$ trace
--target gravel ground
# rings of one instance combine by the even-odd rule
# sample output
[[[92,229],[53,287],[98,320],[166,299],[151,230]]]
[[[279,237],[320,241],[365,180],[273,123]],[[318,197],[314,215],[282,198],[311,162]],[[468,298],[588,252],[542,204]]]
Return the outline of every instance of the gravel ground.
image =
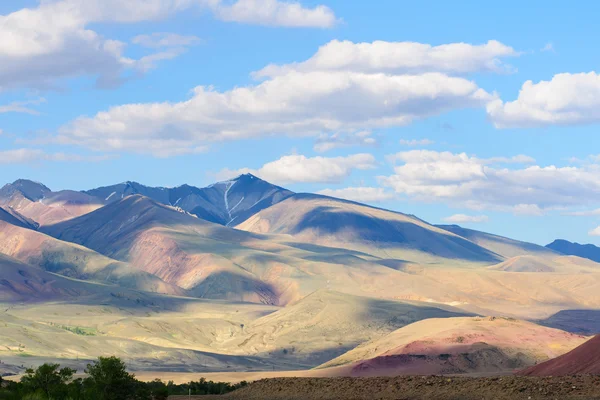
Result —
[[[286,378],[268,379],[255,382],[244,388],[224,396],[197,396],[192,398],[206,400],[359,400],[472,400],[495,400],[544,399],[569,400],[574,399],[600,399],[600,376],[548,377],[534,377],[508,376],[485,378],[477,378],[428,376],[404,377],[386,378]],[[187,396],[170,398],[184,400]]]

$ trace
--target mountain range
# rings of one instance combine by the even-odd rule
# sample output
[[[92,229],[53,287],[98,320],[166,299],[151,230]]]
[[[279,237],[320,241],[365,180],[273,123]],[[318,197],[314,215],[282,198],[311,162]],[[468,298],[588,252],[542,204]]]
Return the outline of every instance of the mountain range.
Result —
[[[191,362],[189,367],[219,370],[227,365],[257,370],[273,368],[301,369],[317,367],[329,374],[369,375],[380,370],[408,372],[431,366],[431,371],[471,372],[500,370],[508,365],[525,367],[571,350],[585,339],[575,333],[595,333],[597,326],[589,314],[600,307],[600,265],[594,259],[593,247],[567,246],[560,240],[546,247],[454,225],[433,225],[413,215],[322,195],[293,192],[247,174],[203,188],[186,185],[173,188],[151,187],[129,182],[83,191],[63,190],[55,192],[43,184],[21,179],[0,188],[0,302],[7,310],[1,318],[12,327],[10,336],[0,335],[0,354],[16,371],[22,347],[18,344],[20,333],[28,331],[31,360],[89,358],[131,347],[132,362],[140,370],[159,368],[161,364],[175,365],[181,356]],[[91,337],[78,337],[75,355],[63,346],[50,343],[47,335],[56,335],[57,325],[68,332],[82,325]],[[414,359],[415,351],[424,351],[417,337],[427,331],[434,346]],[[495,328],[476,319],[482,315],[507,318]],[[489,360],[468,367],[464,354]],[[508,339],[521,335],[538,338],[529,344]],[[447,337],[452,327],[454,337],[469,338],[459,346]],[[107,349],[93,347],[100,336]],[[151,361],[149,354],[165,355]],[[449,354],[447,359],[436,358],[438,354]],[[477,344],[486,339],[488,348]]]

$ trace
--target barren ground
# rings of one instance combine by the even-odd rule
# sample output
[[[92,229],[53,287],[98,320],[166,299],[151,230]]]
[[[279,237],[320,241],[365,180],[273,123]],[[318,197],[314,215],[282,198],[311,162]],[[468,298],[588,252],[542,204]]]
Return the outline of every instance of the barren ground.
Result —
[[[476,378],[429,376],[378,378],[283,378],[258,381],[242,389],[224,396],[197,396],[192,398],[206,400],[321,400],[431,400],[455,400],[488,399],[492,400],[547,399],[567,400],[572,399],[600,399],[600,376],[555,377],[541,378],[508,376],[481,378]],[[187,396],[171,396],[172,400],[184,400]]]

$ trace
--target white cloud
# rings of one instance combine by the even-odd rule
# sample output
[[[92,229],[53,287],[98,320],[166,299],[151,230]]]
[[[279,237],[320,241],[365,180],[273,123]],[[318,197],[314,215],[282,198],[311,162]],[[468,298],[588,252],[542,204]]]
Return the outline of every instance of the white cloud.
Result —
[[[375,203],[380,202],[394,198],[394,194],[386,191],[382,188],[372,187],[349,187],[341,189],[325,189],[316,193],[328,196],[338,198],[365,203]]]
[[[313,148],[316,151],[322,153],[338,148],[354,146],[374,146],[378,144],[377,138],[372,137],[372,131],[365,131],[353,132],[349,133],[339,132],[331,134],[321,134],[317,139]]]
[[[517,204],[512,208],[513,214],[518,215],[536,216],[540,216],[544,215],[544,210],[543,210],[536,204]]]
[[[162,48],[185,47],[197,44],[201,41],[197,36],[185,36],[172,33],[166,33],[156,32],[158,33],[139,35],[132,39],[132,43],[145,47],[157,49],[158,48]]]
[[[576,74],[566,73],[557,74],[549,81],[542,81],[535,83],[528,81],[524,83],[519,93],[517,100],[510,102],[504,102],[497,100],[489,103],[487,107],[488,115],[497,128],[508,128],[531,127],[554,125],[570,125],[600,123],[600,75],[594,72]]]
[[[39,98],[39,99],[23,101],[17,101],[4,105],[0,105],[0,114],[5,113],[23,113],[33,115],[39,115],[38,111],[31,107],[32,106],[38,105],[47,101],[43,98]]]
[[[47,153],[43,150],[26,148],[19,148],[21,149],[16,149],[0,151],[0,164],[13,164],[32,163],[42,161],[71,162],[77,162],[86,161],[93,162],[102,161],[111,158],[111,157],[105,155],[99,156],[84,156],[76,154],[68,154],[60,152],[56,153]]]
[[[600,209],[594,209],[592,210],[576,211],[563,213],[565,214],[563,215],[574,216],[596,216],[600,215]]]
[[[541,50],[541,52],[555,52],[554,46],[552,42],[549,42],[545,44],[545,45]]]
[[[475,45],[464,43],[453,43],[436,46],[421,43],[409,42],[393,42],[377,41],[370,43],[354,43],[350,41],[342,41],[334,40],[318,48],[318,52],[309,59],[303,62],[284,65],[278,65],[272,64],[253,74],[255,78],[271,77],[286,74],[293,70],[301,72],[328,71],[348,71],[364,73],[417,74],[428,72],[442,72],[450,74],[461,74],[473,72],[506,72],[512,68],[502,62],[500,58],[517,56],[520,54],[512,48],[494,40],[482,45]]]
[[[135,62],[136,67],[139,71],[146,72],[157,67],[157,62],[174,59],[187,51],[188,47],[198,44],[201,40],[195,36],[184,36],[172,33],[154,33],[149,35],[138,35],[132,39],[132,43],[147,48],[156,50],[156,52],[141,58]]]
[[[125,56],[126,43],[106,38],[89,28],[90,24],[105,23],[135,23],[162,19],[192,7],[207,8],[223,19],[270,25],[299,26],[318,26],[324,23],[324,17],[334,17],[330,10],[322,6],[311,9],[304,8],[297,3],[287,3],[274,0],[258,1],[241,0],[229,6],[218,0],[45,0],[36,8],[24,8],[6,15],[0,15],[0,37],[5,39],[0,42],[0,91],[8,88],[29,87],[46,89],[55,87],[62,79],[79,76],[97,77],[98,86],[107,87],[117,85],[123,81],[123,71],[128,70],[143,72],[153,67],[155,62],[173,58],[182,53],[184,48],[194,43],[196,39],[171,34],[160,37],[153,35],[138,36],[134,42],[152,48],[167,48],[171,49],[136,60]]]
[[[404,139],[400,139],[399,144],[405,146],[415,147],[416,146],[424,146],[431,145],[435,143],[433,140],[427,139],[410,139],[412,140]]]
[[[537,162],[534,158],[524,155],[516,155],[518,156],[506,157],[493,157],[486,159],[481,159],[480,162],[484,164],[531,164]]]
[[[218,176],[222,178],[229,178],[244,173],[251,173],[267,181],[278,184],[305,183],[338,183],[351,174],[354,169],[364,170],[376,168],[375,158],[369,154],[357,154],[344,157],[337,157],[329,158],[320,156],[309,158],[303,155],[289,155],[268,163],[257,170],[246,168],[235,171],[225,169],[218,173]]]
[[[37,8],[23,9],[7,15],[0,15],[0,37],[12,39],[0,41],[0,90],[15,87],[49,88],[55,86],[58,80],[75,76],[96,76],[100,86],[108,86],[118,84],[125,69],[138,67],[137,61],[124,57],[125,43],[105,38],[87,27],[89,24],[105,22],[124,22],[129,23],[161,18],[192,4],[192,0],[131,0],[127,1],[105,0],[63,0],[61,1],[44,1]]]
[[[387,157],[392,162],[396,162],[393,175],[380,177],[380,182],[398,193],[419,201],[441,201],[477,210],[492,209],[510,212],[521,215],[540,215],[548,209],[578,206],[597,203],[600,195],[600,165],[588,165],[584,167],[529,166],[513,169],[497,166],[501,163],[513,162],[514,158],[501,157],[485,159],[469,156],[464,153],[457,154],[422,150],[414,150],[397,154]],[[529,159],[521,156],[516,158],[520,163]]]
[[[144,152],[150,142],[157,147],[166,140],[175,141],[194,146],[204,146],[212,142],[273,135],[317,135],[327,132],[353,132],[381,127],[406,125],[414,120],[454,109],[482,106],[494,98],[471,81],[438,73],[418,75],[394,75],[345,72],[315,72],[309,73],[291,72],[253,86],[241,87],[224,92],[219,92],[209,87],[197,87],[189,100],[176,103],[129,104],[115,107],[91,117],[81,117],[61,128],[59,141],[101,150],[126,150]]]
[[[220,2],[212,8],[216,15],[220,20],[272,26],[301,27],[328,28],[333,27],[337,21],[335,14],[330,8],[320,5],[313,8],[306,8],[297,2],[283,2],[275,0],[239,0],[230,6],[224,5]]]
[[[489,217],[485,215],[472,215],[458,214],[453,215],[442,219],[446,222],[459,224],[460,223],[483,223],[489,221]]]
[[[600,236],[600,226],[599,226],[587,233],[591,236]]]

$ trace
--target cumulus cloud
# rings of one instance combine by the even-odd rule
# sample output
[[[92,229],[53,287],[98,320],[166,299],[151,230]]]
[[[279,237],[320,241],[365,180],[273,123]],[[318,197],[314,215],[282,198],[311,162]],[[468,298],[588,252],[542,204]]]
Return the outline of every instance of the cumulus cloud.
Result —
[[[451,223],[483,223],[489,221],[489,217],[485,215],[470,215],[460,214],[456,214],[442,219],[446,222]]]
[[[386,191],[382,188],[372,187],[346,187],[348,188],[336,189],[325,189],[316,193],[328,196],[338,198],[365,203],[375,203],[389,200],[394,198],[394,194]]]
[[[319,49],[316,55],[305,62],[276,68],[268,67],[258,74],[263,80],[254,84],[221,91],[205,86],[196,87],[188,99],[180,102],[144,103],[116,106],[92,116],[82,116],[60,128],[58,141],[104,151],[127,151],[152,153],[167,141],[175,154],[186,149],[173,147],[177,143],[182,146],[203,147],[215,142],[280,135],[317,137],[314,149],[320,152],[346,146],[376,144],[376,140],[365,133],[377,129],[407,125],[416,120],[458,109],[484,107],[498,97],[478,87],[476,83],[456,74],[486,71],[502,72],[508,68],[500,59],[520,54],[512,48],[494,40],[482,45],[455,43],[438,46],[416,43],[358,43],[333,41]],[[157,38],[141,37],[136,42],[154,46]],[[152,65],[152,60],[139,60],[138,65]],[[235,4],[255,6],[254,0]],[[181,40],[175,37],[166,43]],[[217,1],[212,8],[222,5]]]
[[[366,73],[413,74],[429,72],[442,72],[450,74],[462,74],[474,72],[509,72],[512,68],[503,62],[502,58],[519,56],[518,52],[511,47],[494,40],[489,41],[482,45],[475,45],[464,43],[455,43],[433,46],[427,44],[411,42],[395,42],[377,41],[370,43],[356,43],[349,41],[334,40],[319,48],[316,54],[304,62],[282,65],[272,64],[253,74],[255,78],[271,77],[286,74],[290,71],[308,72],[319,71],[348,71]]]
[[[16,164],[31,163],[43,161],[70,162],[79,162],[86,161],[93,162],[102,161],[110,158],[110,156],[103,155],[99,156],[84,156],[76,154],[69,154],[60,152],[56,153],[48,153],[41,149],[21,148],[20,149],[16,149],[0,151],[0,164]]]
[[[600,226],[599,226],[587,233],[591,236],[600,236]]]
[[[25,8],[7,15],[0,15],[0,37],[11,38],[0,42],[0,90],[15,87],[50,88],[56,86],[59,79],[76,76],[96,76],[99,87],[119,84],[122,80],[121,76],[124,70],[139,67],[138,61],[128,58],[124,55],[125,43],[107,38],[88,28],[91,23],[112,22],[130,23],[161,18],[192,4],[192,0],[135,0],[127,1],[105,0],[62,0],[60,1],[45,1],[35,8]]]
[[[135,38],[134,43],[156,49],[170,48],[137,60],[125,56],[126,43],[106,38],[88,27],[95,23],[133,23],[163,19],[178,12],[195,7],[207,8],[222,19],[252,23],[289,26],[322,26],[328,18],[335,18],[332,11],[322,6],[310,10],[297,3],[289,3],[272,0],[262,1],[240,0],[230,5],[216,0],[46,0],[34,8],[25,8],[6,15],[0,15],[0,37],[11,39],[0,41],[0,90],[17,87],[54,88],[61,79],[78,76],[97,77],[97,85],[105,87],[117,85],[123,81],[123,71],[128,70],[143,72],[153,67],[157,61],[171,59],[182,53],[182,49],[197,42],[197,38],[168,34],[142,35]]]
[[[405,139],[400,139],[399,143],[400,145],[413,147],[418,146],[424,146],[431,145],[435,143],[435,141],[428,139],[409,139],[411,140]]]
[[[213,8],[216,15],[220,20],[271,26],[300,27],[329,28],[336,24],[337,19],[333,11],[328,7],[321,5],[311,8],[306,8],[297,2],[283,2],[275,0],[239,0],[230,6],[222,4],[219,0]]]
[[[322,153],[338,148],[354,146],[374,146],[378,144],[377,138],[372,137],[372,131],[360,131],[358,132],[353,132],[349,133],[339,132],[331,134],[321,134],[317,139],[313,148],[316,151]]]
[[[376,168],[375,158],[370,154],[355,154],[344,157],[336,157],[330,158],[318,156],[310,158],[303,155],[289,155],[268,163],[257,169],[244,168],[237,171],[223,170],[217,174],[222,178],[229,178],[244,173],[251,173],[267,181],[278,184],[307,183],[338,183],[351,174],[354,169],[365,170]]]
[[[406,125],[414,120],[458,108],[481,107],[494,97],[469,80],[437,73],[418,75],[394,75],[345,72],[291,72],[253,86],[239,87],[222,93],[209,87],[196,87],[190,99],[176,103],[131,104],[114,107],[90,117],[80,117],[60,129],[59,141],[101,150],[115,150],[146,151],[148,143],[159,145],[167,140],[201,146],[217,141],[274,135],[319,135],[325,132],[353,132],[381,127]]]
[[[596,123],[600,122],[600,75],[594,72],[576,74],[566,73],[557,74],[549,81],[541,81],[537,83],[530,81],[524,83],[516,100],[509,102],[504,102],[498,99],[488,103],[487,112],[489,117],[497,128],[510,128],[533,127],[553,125],[572,125]]]
[[[493,209],[506,211],[521,215],[541,215],[545,210],[566,207],[579,206],[596,203],[600,194],[600,165],[587,165],[583,167],[561,167],[553,166],[523,165],[518,168],[508,168],[500,164],[513,162],[514,158],[479,158],[462,153],[458,154],[423,150],[414,150],[393,155],[387,158],[396,164],[392,175],[380,177],[380,181],[384,186],[392,188],[395,192],[420,201],[441,201],[474,209]],[[529,159],[519,156],[517,165]]]

